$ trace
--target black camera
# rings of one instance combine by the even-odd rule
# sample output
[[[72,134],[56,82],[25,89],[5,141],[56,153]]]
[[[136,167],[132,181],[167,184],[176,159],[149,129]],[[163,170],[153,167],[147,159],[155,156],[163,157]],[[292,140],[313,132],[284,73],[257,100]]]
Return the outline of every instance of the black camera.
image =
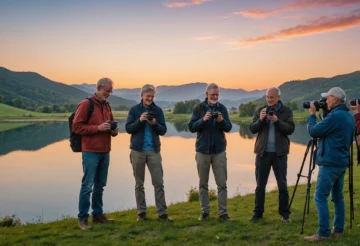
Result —
[[[218,118],[219,114],[219,112],[217,111],[211,111],[211,115],[212,119],[214,119]]]
[[[317,112],[318,110],[319,112],[319,109],[327,110],[327,107],[326,98],[322,98],[318,101],[315,101],[313,102]],[[305,109],[309,109],[310,107],[310,101],[306,101],[304,102],[303,103],[303,108]]]
[[[109,123],[111,128],[109,129],[111,130],[115,130],[117,127],[118,122],[116,121],[112,121],[108,120],[107,123]]]
[[[266,114],[270,116],[273,116],[275,112],[273,108],[269,106],[267,106],[266,110]]]
[[[156,114],[154,110],[149,110],[147,115],[147,119],[149,120],[153,120],[156,116]]]
[[[350,100],[350,105],[352,106],[356,106],[356,100],[357,100],[359,105],[360,105],[360,99],[359,99],[354,99]]]

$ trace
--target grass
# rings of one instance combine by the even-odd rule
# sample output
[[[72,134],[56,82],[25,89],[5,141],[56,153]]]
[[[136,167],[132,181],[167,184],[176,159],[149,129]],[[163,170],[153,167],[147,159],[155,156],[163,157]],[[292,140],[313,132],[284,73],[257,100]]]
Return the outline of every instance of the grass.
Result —
[[[212,213],[209,221],[199,221],[200,211],[199,202],[183,202],[169,205],[168,211],[170,216],[174,219],[174,223],[165,223],[156,221],[156,209],[152,206],[148,210],[149,221],[136,222],[137,215],[136,210],[121,211],[108,214],[108,216],[116,220],[114,224],[102,225],[94,225],[90,231],[81,231],[77,226],[77,220],[73,218],[66,218],[57,222],[25,225],[6,228],[0,228],[0,245],[64,245],[68,246],[89,245],[272,245],[276,246],[287,245],[310,245],[302,240],[305,235],[313,235],[317,229],[317,214],[315,205],[312,199],[315,185],[313,183],[311,193],[310,214],[306,216],[304,234],[300,235],[300,230],[306,190],[304,185],[298,187],[291,210],[291,224],[284,224],[277,213],[278,201],[277,191],[267,192],[265,208],[264,219],[256,223],[252,223],[247,220],[252,214],[254,203],[254,195],[237,196],[228,200],[229,215],[235,220],[231,222],[220,222],[216,216],[217,200],[211,201],[211,209]],[[360,167],[354,165],[354,193],[355,220],[351,231],[349,228],[349,209],[348,174],[346,178],[344,192],[346,203],[346,229],[345,236],[326,243],[314,243],[318,245],[357,245],[360,240],[360,234],[357,226],[360,222],[358,212],[360,208],[360,192],[356,192],[360,189]],[[331,203],[330,208],[332,217],[333,207]],[[288,192],[292,194],[293,186]]]
[[[9,130],[17,128],[26,126],[32,124],[28,122],[14,122],[16,123],[12,122],[10,123],[4,122],[0,122],[0,132]]]

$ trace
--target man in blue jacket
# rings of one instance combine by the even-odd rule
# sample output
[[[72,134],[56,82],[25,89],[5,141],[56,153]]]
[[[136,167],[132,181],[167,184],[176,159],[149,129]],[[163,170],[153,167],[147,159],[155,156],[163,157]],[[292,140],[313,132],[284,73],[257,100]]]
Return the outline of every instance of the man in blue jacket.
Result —
[[[343,194],[344,178],[347,168],[349,164],[350,154],[349,150],[351,145],[355,129],[354,119],[345,104],[346,98],[345,92],[340,87],[335,87],[330,89],[327,93],[322,93],[321,96],[327,98],[326,102],[329,112],[320,123],[316,123],[316,109],[313,103],[310,103],[310,115],[308,119],[308,132],[314,138],[318,138],[318,145],[316,153],[316,162],[319,168],[314,199],[317,207],[319,228],[316,234],[312,236],[305,237],[305,241],[313,241],[330,240],[333,233],[336,237],[344,234],[345,212],[345,206]],[[334,215],[333,231],[330,230],[330,222],[328,204],[328,197],[331,191],[331,199],[334,205],[335,217]]]
[[[159,135],[163,136],[167,130],[165,119],[162,109],[156,105],[153,101],[155,94],[155,87],[146,83],[141,90],[141,102],[130,109],[127,117],[126,128],[127,133],[131,134],[131,141],[130,150],[131,148],[130,158],[136,183],[135,188],[135,192],[138,215],[138,221],[147,220],[146,212],[147,208],[145,198],[144,184],[145,174],[145,166],[147,165],[150,173],[155,192],[155,201],[159,217],[158,218],[159,221],[172,221],[172,219],[167,216],[167,208],[165,200],[165,195],[163,181],[163,177],[162,160],[160,152],[160,140]]]
[[[210,168],[211,165],[212,167],[218,191],[218,214],[222,220],[229,221],[232,219],[228,216],[227,205],[227,170],[226,147],[226,140],[224,132],[228,132],[231,130],[232,126],[226,107],[218,102],[219,92],[219,87],[214,83],[210,83],[206,89],[206,100],[195,106],[193,112],[189,125],[189,130],[193,133],[197,132],[196,147],[196,159],[199,179],[200,201],[202,216],[198,219],[203,221],[209,219],[210,209],[208,190],[208,183]]]

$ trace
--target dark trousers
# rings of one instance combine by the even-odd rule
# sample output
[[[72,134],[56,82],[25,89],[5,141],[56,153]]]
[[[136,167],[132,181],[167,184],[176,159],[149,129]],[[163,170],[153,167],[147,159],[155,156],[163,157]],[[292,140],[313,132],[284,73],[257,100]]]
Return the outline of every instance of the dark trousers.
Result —
[[[255,204],[254,215],[258,216],[262,216],[264,211],[265,195],[265,191],[271,167],[272,167],[276,178],[279,194],[279,203],[278,210],[279,214],[283,216],[287,216],[290,214],[289,207],[289,198],[287,186],[287,155],[283,155],[279,156],[274,152],[264,152],[263,156],[257,155],[256,158],[256,168],[255,173],[257,186],[255,192]]]

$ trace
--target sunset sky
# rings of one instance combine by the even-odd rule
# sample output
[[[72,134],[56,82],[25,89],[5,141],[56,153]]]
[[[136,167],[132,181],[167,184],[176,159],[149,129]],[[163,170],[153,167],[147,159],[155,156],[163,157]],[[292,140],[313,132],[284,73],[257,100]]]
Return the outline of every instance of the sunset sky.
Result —
[[[329,77],[340,74],[349,73],[360,69],[360,0],[157,0],[64,0],[60,1],[38,0],[0,0],[0,65],[13,71],[34,71],[52,80],[68,84],[95,83],[100,77],[109,77],[113,79],[116,88],[134,88],[150,82],[155,85],[176,85],[194,82],[215,82],[225,88],[262,89],[272,86],[277,86],[289,80],[316,77]]]

